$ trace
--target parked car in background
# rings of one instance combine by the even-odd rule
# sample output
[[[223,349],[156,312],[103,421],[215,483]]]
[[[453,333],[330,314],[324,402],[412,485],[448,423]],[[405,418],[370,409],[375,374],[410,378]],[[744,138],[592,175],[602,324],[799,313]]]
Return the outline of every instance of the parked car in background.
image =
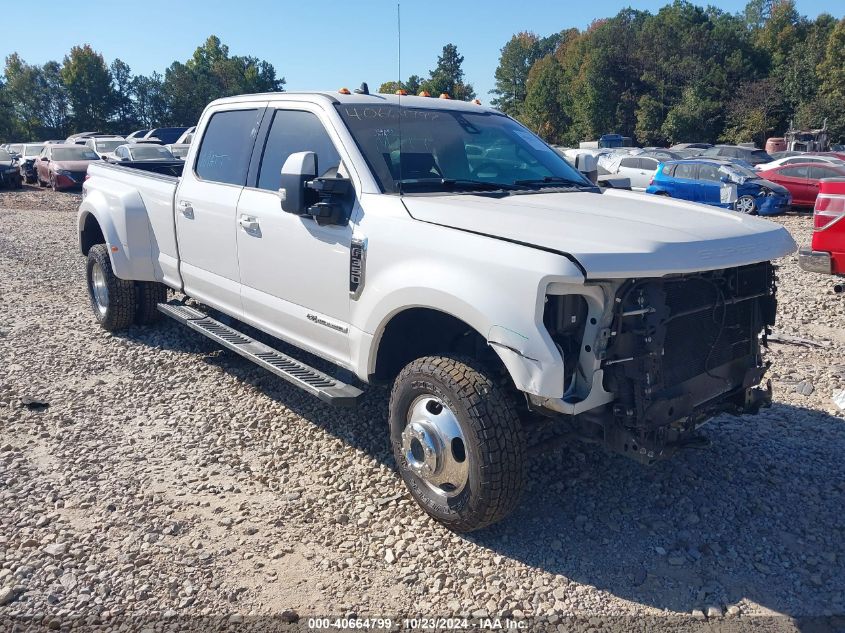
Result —
[[[107,159],[112,157],[115,149],[120,146],[126,143],[126,139],[119,136],[111,136],[109,137],[93,137],[86,140],[85,145],[96,152],[101,158]]]
[[[187,129],[179,138],[175,143],[165,145],[176,158],[184,160],[187,155],[191,143],[196,129],[196,125]]]
[[[59,140],[56,139],[52,140],[48,140],[43,142],[43,145],[58,144],[65,144],[65,140]]]
[[[189,144],[192,142],[194,134],[196,130],[196,126],[191,126],[184,131],[180,137],[176,140],[174,144]]]
[[[117,163],[129,161],[172,161],[176,159],[172,153],[165,147],[159,144],[147,143],[135,143],[131,144],[123,144],[116,148],[110,161]]]
[[[787,211],[791,204],[791,196],[786,188],[778,184],[762,179],[757,172],[728,161],[702,158],[671,161],[661,164],[646,192],[650,194],[668,196],[734,210],[746,214],[774,215]]]
[[[148,129],[141,129],[133,132],[126,136],[126,140],[131,143],[136,141],[144,137],[150,130]]]
[[[677,151],[678,150],[687,150],[696,149],[705,150],[714,146],[709,143],[694,143],[679,143],[672,145],[669,149]]]
[[[61,145],[46,145],[36,161],[36,178],[40,186],[50,186],[55,191],[81,187],[84,181],[88,166],[101,160],[97,153],[85,146],[74,144],[65,144]]]
[[[10,154],[14,156],[20,156],[21,154],[24,143],[12,143],[6,145],[4,149]]]
[[[22,186],[22,180],[17,160],[11,153],[4,149],[0,149],[0,187],[20,189]]]
[[[763,163],[767,163],[772,161],[772,157],[763,150],[735,145],[716,145],[702,152],[702,156],[729,159],[740,159],[748,163],[753,166]]]
[[[656,158],[643,155],[610,154],[599,157],[599,164],[605,172],[629,179],[631,189],[643,191],[648,187],[653,176],[661,161]]]
[[[169,144],[174,143],[189,129],[186,127],[172,127],[168,128],[157,128],[149,130],[143,139],[154,138],[152,137],[159,139],[162,144]]]
[[[34,143],[30,144],[24,144],[22,149],[21,156],[19,160],[19,169],[22,179],[31,184],[35,183],[37,178],[35,167],[35,162],[45,145],[41,143]]]
[[[84,144],[86,140],[91,137],[98,136],[105,136],[103,133],[95,131],[91,131],[89,132],[83,132],[74,134],[70,136],[65,140],[65,144]]]
[[[647,148],[641,153],[637,154],[637,156],[657,159],[658,161],[677,160],[685,158],[686,157],[676,151],[662,148]]]
[[[810,246],[800,249],[798,259],[800,268],[808,271],[845,277],[845,178],[833,178],[821,181],[820,188],[814,207],[814,230]],[[835,293],[845,293],[845,283],[839,282],[834,287]]]
[[[845,162],[838,164],[823,162],[806,162],[794,164],[784,164],[771,169],[757,171],[760,177],[783,186],[789,190],[793,200],[792,204],[796,206],[813,207],[820,189],[820,180],[827,178],[845,178]]]
[[[773,161],[755,166],[758,171],[770,170],[785,165],[803,163],[820,163],[838,165],[845,165],[845,161],[834,156],[830,155],[821,155],[799,154],[794,156],[778,158]]]
[[[786,151],[781,151],[770,153],[770,156],[775,160],[788,157],[805,155],[805,153],[803,152],[791,150],[784,150]]]

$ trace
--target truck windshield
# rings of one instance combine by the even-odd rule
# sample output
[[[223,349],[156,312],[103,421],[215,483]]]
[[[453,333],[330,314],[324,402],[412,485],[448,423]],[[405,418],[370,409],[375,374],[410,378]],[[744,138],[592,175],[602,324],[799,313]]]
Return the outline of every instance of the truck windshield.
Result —
[[[403,107],[396,105],[367,105],[337,104],[337,108],[384,192],[389,193],[405,193],[425,191],[488,190],[499,188],[506,190],[552,187],[594,187],[591,183],[539,138],[511,119],[498,113],[446,109]]]

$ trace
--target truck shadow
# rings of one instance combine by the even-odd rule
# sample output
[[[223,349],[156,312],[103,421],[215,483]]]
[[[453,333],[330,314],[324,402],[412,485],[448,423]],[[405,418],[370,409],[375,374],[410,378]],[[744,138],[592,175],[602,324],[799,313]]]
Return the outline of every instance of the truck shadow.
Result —
[[[498,554],[555,576],[549,582],[577,600],[578,585],[589,585],[621,599],[677,613],[735,604],[746,599],[774,612],[797,618],[845,614],[845,419],[824,412],[779,403],[755,417],[721,416],[704,427],[713,447],[687,450],[649,468],[576,441],[559,450],[531,456],[528,485],[521,503],[512,516],[498,525],[463,537],[494,555]],[[316,426],[392,468],[393,464],[387,436],[387,389],[370,389],[359,408],[341,413],[245,361],[175,324],[164,325],[154,344],[203,355],[203,359],[240,378]],[[142,341],[147,336],[142,329],[128,335]]]

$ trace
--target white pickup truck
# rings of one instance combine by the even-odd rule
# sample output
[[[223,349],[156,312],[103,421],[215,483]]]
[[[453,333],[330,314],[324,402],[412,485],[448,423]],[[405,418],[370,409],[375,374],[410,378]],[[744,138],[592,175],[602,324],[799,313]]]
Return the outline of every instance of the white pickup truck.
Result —
[[[328,402],[353,406],[367,384],[391,385],[389,432],[397,467],[415,500],[432,516],[455,530],[473,530],[500,520],[515,507],[525,478],[526,436],[548,425],[649,464],[701,440],[695,429],[719,412],[752,413],[772,400],[770,388],[759,387],[767,367],[760,351],[776,313],[774,260],[795,251],[794,241],[780,225],[711,207],[595,187],[556,152],[514,120],[493,109],[453,100],[339,92],[248,95],[217,100],[205,108],[179,178],[114,165],[92,164],[77,220],[93,314],[109,331],[153,322],[164,313]],[[330,362],[340,371],[318,371],[295,352],[280,353],[276,339]]]

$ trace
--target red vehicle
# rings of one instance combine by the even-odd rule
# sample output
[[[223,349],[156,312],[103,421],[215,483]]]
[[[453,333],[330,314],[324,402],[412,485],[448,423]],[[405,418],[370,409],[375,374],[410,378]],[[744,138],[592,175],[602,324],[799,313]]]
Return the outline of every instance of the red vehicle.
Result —
[[[799,264],[801,268],[808,271],[845,276],[845,178],[822,180],[820,191],[817,197],[814,209],[814,231],[810,248],[799,249]],[[836,284],[834,290],[839,293],[845,292],[845,282]]]
[[[40,186],[50,186],[55,191],[81,187],[84,181],[88,165],[101,160],[100,156],[93,150],[83,145],[71,144],[53,144],[45,145],[35,162],[36,177]]]
[[[781,165],[772,169],[760,171],[758,175],[762,178],[781,185],[788,189],[792,197],[792,206],[813,207],[815,204],[818,193],[821,179],[839,178],[845,178],[845,166],[815,162],[809,163],[793,163]]]

